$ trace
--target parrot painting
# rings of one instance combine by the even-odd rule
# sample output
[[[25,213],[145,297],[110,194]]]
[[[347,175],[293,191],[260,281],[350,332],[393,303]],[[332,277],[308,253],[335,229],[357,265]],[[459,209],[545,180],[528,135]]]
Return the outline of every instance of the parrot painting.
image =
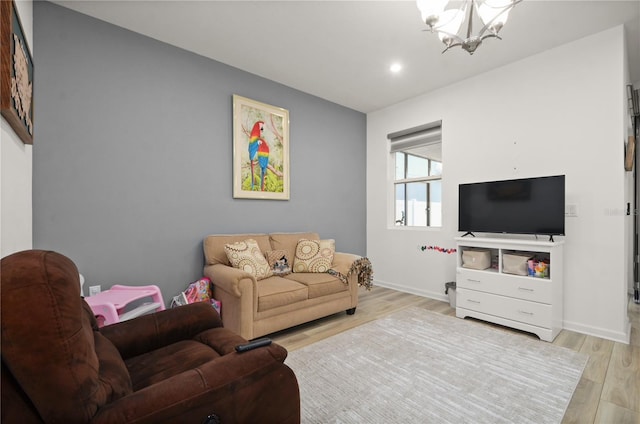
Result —
[[[269,147],[267,143],[264,139],[260,139],[258,149],[258,163],[261,169],[261,191],[264,191],[266,186],[265,181],[266,173],[269,161]]]
[[[256,159],[261,169],[261,191],[265,191],[265,182],[266,172],[269,161],[269,147],[266,141],[261,137],[264,130],[264,121],[257,121],[253,126],[250,136],[248,148],[251,171],[251,189],[253,192],[254,186],[254,180],[255,176],[254,163]]]
[[[260,142],[262,138],[262,134],[264,130],[264,122],[258,120],[253,126],[252,130],[250,135],[248,148],[249,152],[249,156],[251,172],[251,189],[253,192],[254,184],[254,177],[255,173],[254,168],[254,161],[257,159]]]

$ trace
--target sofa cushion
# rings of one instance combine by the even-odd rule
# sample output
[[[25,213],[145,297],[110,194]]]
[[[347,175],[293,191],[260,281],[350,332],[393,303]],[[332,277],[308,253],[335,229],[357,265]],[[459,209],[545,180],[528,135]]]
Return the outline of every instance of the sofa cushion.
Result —
[[[233,243],[245,240],[250,238],[256,240],[262,252],[272,249],[269,240],[269,236],[265,234],[236,234],[234,235],[210,235],[205,238],[203,244],[206,266],[211,265],[221,264],[229,266],[231,265],[228,259],[224,248],[225,244]]]
[[[299,240],[303,239],[314,240],[319,240],[320,238],[318,233],[310,232],[299,232],[295,233],[273,233],[269,234],[269,237],[272,250],[285,250],[287,253],[287,257],[292,260],[295,256],[295,251]]]
[[[272,276],[262,281],[257,285],[258,295],[258,311],[260,312],[302,301],[307,300],[309,292],[307,286],[286,278],[276,276]]]
[[[327,273],[295,273],[284,277],[308,286],[309,295],[309,299],[311,299],[342,292],[349,290],[349,285],[344,283],[337,278]]]
[[[293,273],[317,272],[322,273],[326,272],[331,268],[335,251],[335,242],[333,239],[323,240],[309,240],[303,239],[298,242],[295,253],[293,268]]]
[[[248,239],[243,241],[226,244],[224,248],[229,261],[234,268],[237,268],[249,273],[259,280],[272,276],[272,272],[270,267],[259,247],[255,239]]]
[[[291,273],[291,260],[288,256],[286,251],[282,249],[278,249],[265,252],[265,257],[269,265],[272,270],[274,275],[283,276]]]

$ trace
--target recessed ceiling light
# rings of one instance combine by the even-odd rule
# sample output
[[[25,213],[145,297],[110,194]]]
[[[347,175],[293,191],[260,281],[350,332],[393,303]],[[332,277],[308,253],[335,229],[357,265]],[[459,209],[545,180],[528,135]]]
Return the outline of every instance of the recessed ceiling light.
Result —
[[[398,63],[395,63],[390,66],[390,71],[393,73],[397,73],[401,71],[402,69],[402,65]]]

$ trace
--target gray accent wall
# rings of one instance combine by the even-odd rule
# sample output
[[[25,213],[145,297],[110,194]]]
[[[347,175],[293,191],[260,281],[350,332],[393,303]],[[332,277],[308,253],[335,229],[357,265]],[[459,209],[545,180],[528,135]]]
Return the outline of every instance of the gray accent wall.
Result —
[[[366,255],[366,194],[365,181],[366,115],[147,37],[43,1],[34,2],[34,47],[38,53],[35,65],[35,134],[33,152],[33,248],[54,250],[70,256],[86,279],[85,287],[100,284],[103,290],[116,283],[134,285],[159,284],[167,303],[189,283],[201,277],[203,264],[202,241],[207,234],[315,230],[324,238],[335,238],[337,250]],[[233,93],[290,110],[290,154],[291,188],[289,201],[232,199],[232,98]]]

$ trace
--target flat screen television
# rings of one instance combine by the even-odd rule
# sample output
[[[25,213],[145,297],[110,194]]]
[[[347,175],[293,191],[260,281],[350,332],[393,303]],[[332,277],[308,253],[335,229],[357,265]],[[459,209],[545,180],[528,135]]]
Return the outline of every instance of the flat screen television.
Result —
[[[458,230],[467,233],[505,233],[516,234],[565,235],[565,176],[561,175],[463,184],[459,184],[459,209]]]

